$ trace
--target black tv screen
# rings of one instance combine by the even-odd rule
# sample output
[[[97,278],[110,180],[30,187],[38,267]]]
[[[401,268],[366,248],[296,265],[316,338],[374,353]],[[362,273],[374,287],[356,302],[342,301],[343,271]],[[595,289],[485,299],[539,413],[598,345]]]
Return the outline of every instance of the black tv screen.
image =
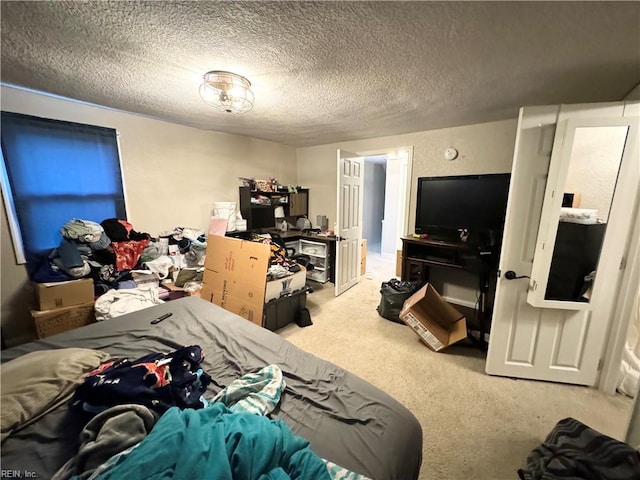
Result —
[[[442,177],[418,177],[416,220],[415,233],[452,233],[464,228],[470,232],[491,231],[499,231],[503,230],[509,188],[510,174],[487,174],[483,175],[450,176]]]

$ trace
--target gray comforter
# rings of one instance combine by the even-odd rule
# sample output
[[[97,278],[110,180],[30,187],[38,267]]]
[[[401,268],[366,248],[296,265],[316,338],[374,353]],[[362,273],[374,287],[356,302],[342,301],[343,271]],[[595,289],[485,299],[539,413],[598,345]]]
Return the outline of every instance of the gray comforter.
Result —
[[[208,388],[213,394],[246,373],[256,371],[269,364],[278,365],[283,372],[287,387],[279,405],[271,416],[286,422],[295,433],[309,440],[314,451],[323,458],[376,480],[417,479],[420,467],[422,451],[422,430],[415,417],[401,404],[385,393],[351,373],[301,350],[277,335],[199,298],[188,297],[10,349],[2,352],[3,362],[35,350],[80,347],[106,351],[114,357],[136,358],[150,352],[167,351],[186,345],[199,344],[205,352],[204,369],[213,377],[215,385]],[[48,478],[77,452],[79,433],[87,420],[70,414],[66,406],[62,406],[42,418],[36,423],[17,432],[2,444],[2,468],[34,472],[40,478]],[[168,311],[174,315],[156,325],[151,325],[149,321]]]

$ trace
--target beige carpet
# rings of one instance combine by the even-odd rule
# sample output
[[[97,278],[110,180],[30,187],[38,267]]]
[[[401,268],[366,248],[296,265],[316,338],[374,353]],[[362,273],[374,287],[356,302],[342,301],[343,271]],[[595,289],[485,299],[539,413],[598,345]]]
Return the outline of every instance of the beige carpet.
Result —
[[[619,439],[623,438],[631,404],[630,399],[622,396],[609,396],[590,388],[489,376],[484,373],[485,354],[476,348],[453,346],[441,353],[431,352],[418,338],[409,327],[388,321],[377,315],[376,307],[379,303],[381,278],[370,272],[360,283],[339,297],[333,297],[333,284],[311,284],[316,290],[307,297],[314,325],[304,328],[292,324],[279,331],[282,336],[303,349],[347,369],[395,397],[414,413],[423,428],[423,460],[420,479],[462,480],[467,479],[517,479],[516,469],[525,465],[527,453],[541,442],[558,420],[571,416],[604,433]]]

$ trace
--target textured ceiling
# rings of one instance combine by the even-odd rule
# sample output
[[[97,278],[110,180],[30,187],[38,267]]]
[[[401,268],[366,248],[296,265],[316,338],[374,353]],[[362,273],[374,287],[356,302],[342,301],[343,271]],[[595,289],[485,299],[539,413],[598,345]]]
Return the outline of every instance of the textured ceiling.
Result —
[[[305,146],[515,118],[521,105],[619,101],[640,81],[640,2],[212,2],[2,1],[1,6],[1,81],[204,129],[241,134],[296,146]],[[201,101],[197,90],[203,73],[213,69],[235,71],[252,81],[256,107],[247,114],[234,116],[216,112]]]

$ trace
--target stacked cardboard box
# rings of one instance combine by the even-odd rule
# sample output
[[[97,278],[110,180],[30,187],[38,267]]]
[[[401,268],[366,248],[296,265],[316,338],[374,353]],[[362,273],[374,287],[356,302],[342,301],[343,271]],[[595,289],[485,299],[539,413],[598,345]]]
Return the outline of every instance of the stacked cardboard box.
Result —
[[[94,303],[94,288],[92,279],[81,279],[64,282],[34,283],[36,307],[31,311],[38,337],[42,338],[95,322]]]

